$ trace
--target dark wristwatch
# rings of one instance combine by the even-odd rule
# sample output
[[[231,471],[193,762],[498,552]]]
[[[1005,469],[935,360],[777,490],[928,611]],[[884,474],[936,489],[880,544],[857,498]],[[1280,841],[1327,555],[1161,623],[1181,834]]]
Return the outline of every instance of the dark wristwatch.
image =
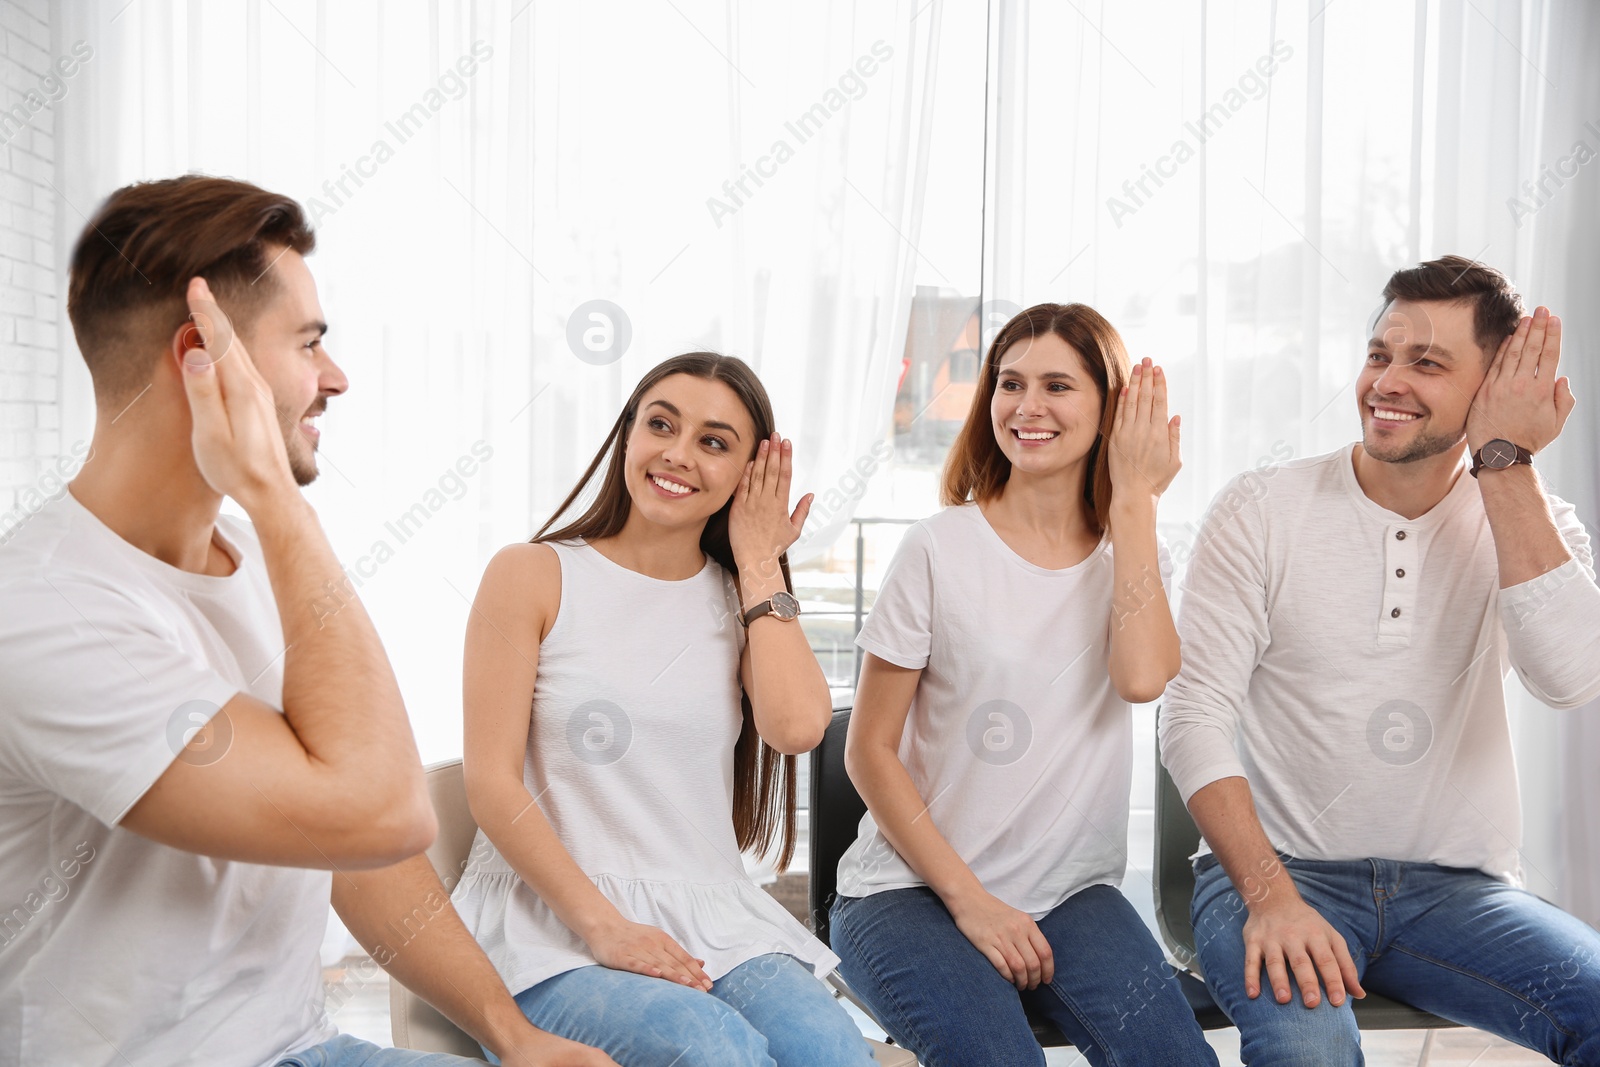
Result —
[[[756,619],[769,613],[778,620],[793,621],[800,612],[800,605],[797,599],[787,591],[780,591],[773,594],[772,597],[753,606],[742,614],[741,621],[746,628]]]
[[[1517,464],[1531,465],[1533,457],[1531,452],[1504,439],[1495,438],[1485,443],[1477,452],[1473,453],[1470,473],[1476,478],[1481,469],[1502,470]]]

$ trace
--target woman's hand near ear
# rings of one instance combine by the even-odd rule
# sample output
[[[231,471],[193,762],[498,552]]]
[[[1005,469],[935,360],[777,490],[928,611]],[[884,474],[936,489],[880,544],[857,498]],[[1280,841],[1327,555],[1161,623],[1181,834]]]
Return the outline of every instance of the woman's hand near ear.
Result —
[[[1129,382],[1119,395],[1109,442],[1108,463],[1115,497],[1134,495],[1157,498],[1169,487],[1182,465],[1179,446],[1180,420],[1177,416],[1168,417],[1166,378],[1161,368],[1147,358],[1132,367]]]
[[[788,506],[792,477],[792,443],[775,432],[760,443],[755,458],[749,463],[733,498],[729,519],[729,541],[735,560],[741,571],[753,568],[761,575],[775,577],[782,589],[778,558],[799,538],[815,494],[806,494],[791,513]],[[766,597],[772,589],[755,596],[755,590],[745,590],[745,608]]]
[[[1147,358],[1133,367],[1129,383],[1118,398],[1108,457],[1113,493],[1107,512],[1113,559],[1113,601],[1111,607],[1109,672],[1114,688],[1123,699],[1136,704],[1157,700],[1181,666],[1180,645],[1165,590],[1156,525],[1157,503],[1181,467],[1178,416],[1168,417],[1166,380],[1162,370]]]

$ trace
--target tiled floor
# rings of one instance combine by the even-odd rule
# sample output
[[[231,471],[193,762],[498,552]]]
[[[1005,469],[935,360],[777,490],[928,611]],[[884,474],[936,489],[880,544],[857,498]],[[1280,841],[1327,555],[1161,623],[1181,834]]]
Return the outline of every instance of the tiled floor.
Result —
[[[390,1043],[387,976],[379,970],[376,977],[362,982],[357,976],[370,973],[370,965],[352,957],[339,966],[325,969],[324,979],[330,990],[330,1006],[336,1026],[342,1031],[387,1047]],[[1549,1063],[1544,1058],[1473,1030],[1439,1031],[1429,1067],[1483,1067],[1511,1065],[1526,1067]],[[1417,1063],[1425,1035],[1414,1030],[1364,1034],[1364,1049],[1369,1067],[1409,1067]],[[1237,1031],[1222,1030],[1207,1035],[1224,1067],[1239,1063]],[[1075,1067],[1086,1062],[1081,1055],[1070,1049],[1052,1049],[1045,1054],[1049,1067]],[[881,1038],[881,1031],[851,1005],[845,1005],[865,1034]]]

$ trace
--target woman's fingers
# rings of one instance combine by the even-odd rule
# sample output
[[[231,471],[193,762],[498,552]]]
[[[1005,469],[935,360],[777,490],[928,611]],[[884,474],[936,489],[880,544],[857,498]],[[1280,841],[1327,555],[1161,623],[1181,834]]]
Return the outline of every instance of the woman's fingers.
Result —
[[[1037,988],[1041,980],[1042,968],[1041,962],[1029,938],[1023,938],[1016,944],[1015,949],[1022,960],[1024,976],[1024,988],[1031,989]]]
[[[792,513],[790,519],[791,528],[797,536],[802,531],[812,505],[816,495],[808,493],[801,500]]]
[[[989,945],[979,949],[995,968],[997,972],[1009,983],[1015,984],[1014,972],[1008,963],[1001,945]]]
[[[779,502],[786,505],[789,498],[789,494],[792,482],[793,462],[793,446],[792,441],[780,438],[777,446],[779,450],[779,463],[776,493]]]
[[[764,439],[758,445],[749,469],[749,490],[752,497],[759,497],[762,492],[766,471],[766,447],[767,443]]]
[[[755,464],[753,460],[746,464],[744,471],[741,477],[739,490],[741,494],[746,496],[750,493],[754,476],[754,472]]]
[[[1150,422],[1153,402],[1155,394],[1155,384],[1154,369],[1151,361],[1147,356],[1142,362],[1140,369],[1141,389],[1140,403],[1137,413],[1141,426],[1146,426]]]
[[[778,493],[782,476],[783,462],[782,438],[775,432],[764,442],[767,450],[767,468],[764,483],[764,490],[775,497]]]
[[[1040,982],[1045,985],[1053,980],[1053,951],[1048,941],[1036,925],[1030,933],[1030,941],[1040,961],[1041,967]]]
[[[705,988],[710,988],[711,981],[702,968],[699,961],[693,957],[668,935],[663,934],[668,952],[677,966],[690,979],[692,984]]]

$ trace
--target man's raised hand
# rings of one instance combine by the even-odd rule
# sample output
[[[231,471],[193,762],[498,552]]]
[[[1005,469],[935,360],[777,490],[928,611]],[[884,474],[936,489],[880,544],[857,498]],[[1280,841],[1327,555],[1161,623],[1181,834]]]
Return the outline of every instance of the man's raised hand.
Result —
[[[1539,305],[1532,316],[1523,317],[1514,332],[1503,341],[1473,401],[1467,420],[1468,447],[1474,453],[1491,439],[1503,439],[1537,454],[1558,436],[1576,403],[1567,378],[1558,376],[1561,342],[1561,320]]]
[[[192,278],[186,293],[192,325],[185,328],[180,368],[193,422],[192,445],[198,469],[214,491],[234,498],[248,513],[277,494],[295,487],[280,423],[271,391],[202,277]]]

